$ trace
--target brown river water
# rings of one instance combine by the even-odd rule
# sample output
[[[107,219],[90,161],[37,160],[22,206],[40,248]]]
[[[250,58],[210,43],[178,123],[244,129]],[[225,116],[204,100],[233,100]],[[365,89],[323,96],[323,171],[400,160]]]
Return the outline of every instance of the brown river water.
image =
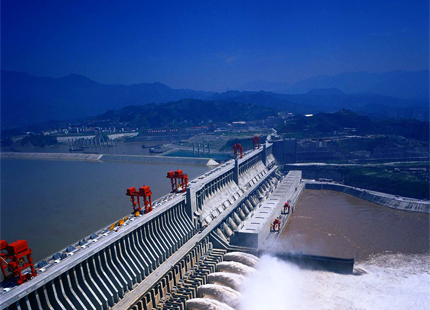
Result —
[[[241,288],[242,297],[240,310],[280,309],[285,310],[295,309],[332,310],[394,310],[430,310],[429,214],[418,213],[396,210],[374,204],[339,192],[329,191],[306,190],[301,196],[295,211],[278,239],[277,250],[329,256],[355,258],[354,268],[362,272],[346,275],[322,271],[304,270],[290,263],[268,256],[261,257],[256,273],[247,279]]]
[[[395,210],[356,198],[343,193],[332,191],[305,190],[300,198],[294,213],[287,224],[279,238],[276,250],[291,252],[302,252],[308,254],[342,257],[348,258],[352,257],[359,261],[367,260],[372,255],[388,253],[417,254],[429,253],[429,233],[430,215],[428,214]]]

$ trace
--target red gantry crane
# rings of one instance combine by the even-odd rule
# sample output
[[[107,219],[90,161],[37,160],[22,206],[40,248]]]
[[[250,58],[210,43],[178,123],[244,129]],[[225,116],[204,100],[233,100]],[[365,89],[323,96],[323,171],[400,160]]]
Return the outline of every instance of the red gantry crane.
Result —
[[[140,201],[140,197],[142,197],[145,213],[145,214],[151,212],[152,210],[152,201],[151,197],[152,193],[149,186],[144,185],[138,189],[140,190],[138,192],[135,187],[131,187],[127,189],[126,195],[131,197],[130,198],[131,203],[132,201],[133,211],[136,217],[140,214],[141,208]]]
[[[260,138],[257,136],[252,137],[251,139],[253,143],[253,149],[255,149],[257,147],[258,150],[260,147]]]
[[[235,159],[237,159],[238,152],[240,152],[240,158],[244,157],[243,156],[243,148],[240,143],[233,145],[233,147]]]
[[[28,246],[27,241],[23,240],[18,240],[12,243],[8,244],[5,240],[0,240],[0,264],[4,279],[4,281],[12,280],[16,280],[17,284],[22,284],[37,275],[37,274],[34,268],[33,261],[31,255],[32,251]]]
[[[175,171],[171,171],[167,172],[167,178],[171,179],[171,185],[173,194],[174,193],[178,192],[182,192],[182,193],[186,192],[188,183],[188,175],[183,173],[183,171],[179,169]]]

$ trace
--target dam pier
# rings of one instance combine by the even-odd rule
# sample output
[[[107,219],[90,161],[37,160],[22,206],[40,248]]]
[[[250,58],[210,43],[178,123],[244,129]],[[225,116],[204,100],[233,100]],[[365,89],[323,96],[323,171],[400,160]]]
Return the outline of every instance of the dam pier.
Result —
[[[122,225],[113,230],[108,227],[94,233],[36,264],[37,276],[25,283],[3,291],[0,296],[0,308],[9,310],[24,309],[186,309],[185,301],[198,297],[197,287],[208,283],[208,275],[217,271],[217,267],[227,252],[245,252],[257,255],[264,253],[275,240],[293,212],[300,194],[305,187],[300,171],[291,171],[286,175],[281,175],[272,152],[272,144],[266,142],[262,147],[248,152],[239,158],[227,162],[190,181],[186,193],[171,193],[153,202],[153,210],[147,214],[127,217]],[[345,273],[352,272],[354,260],[292,255],[285,258],[295,261],[307,260],[315,265]],[[277,232],[272,232],[272,225],[275,219],[279,219],[281,224]],[[287,200],[291,206],[286,214],[282,209]]]

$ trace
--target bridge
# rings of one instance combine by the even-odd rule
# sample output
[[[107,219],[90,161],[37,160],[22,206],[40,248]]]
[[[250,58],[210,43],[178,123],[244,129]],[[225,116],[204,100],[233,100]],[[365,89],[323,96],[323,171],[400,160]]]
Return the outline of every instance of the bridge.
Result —
[[[282,176],[275,162],[271,144],[267,143],[260,148],[250,151],[241,158],[231,160],[192,180],[185,194],[168,194],[153,203],[154,210],[147,214],[129,218],[117,231],[105,228],[81,240],[37,264],[36,268],[38,275],[31,280],[0,295],[0,309],[185,309],[185,300],[196,297],[196,286],[206,283],[208,274],[215,271],[216,265],[227,251],[242,251],[254,253],[265,249],[277,236],[269,231],[274,218],[280,215],[283,226],[291,214],[281,214],[284,202],[289,200],[293,211],[304,185],[301,181],[301,172],[291,172],[286,176]],[[347,271],[351,262],[343,261]],[[321,259],[319,263],[326,264],[327,260]],[[298,257],[288,257],[294,260]]]

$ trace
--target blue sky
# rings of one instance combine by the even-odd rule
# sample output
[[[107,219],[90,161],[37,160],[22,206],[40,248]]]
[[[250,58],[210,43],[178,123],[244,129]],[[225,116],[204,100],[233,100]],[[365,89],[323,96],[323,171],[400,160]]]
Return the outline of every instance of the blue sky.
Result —
[[[1,10],[1,69],[24,72],[39,76],[61,77],[72,73],[84,75],[101,83],[116,84],[130,84],[146,82],[162,82],[174,88],[188,88],[204,90],[217,90],[234,89],[249,81],[263,80],[281,82],[293,82],[316,75],[333,74],[350,71],[383,72],[397,70],[426,70],[429,65],[429,1],[254,1],[94,1],[90,0],[50,1],[3,0]]]

